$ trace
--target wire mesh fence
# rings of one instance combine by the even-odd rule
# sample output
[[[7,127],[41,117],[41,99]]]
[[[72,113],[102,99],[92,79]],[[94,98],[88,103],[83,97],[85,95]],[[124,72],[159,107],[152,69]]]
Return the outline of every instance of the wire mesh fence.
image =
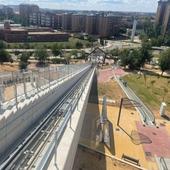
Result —
[[[21,71],[5,73],[0,75],[0,100],[1,108],[4,104],[9,105],[15,105],[32,96],[57,83],[67,78],[71,78],[71,76],[78,72],[87,66],[87,64],[81,64],[79,65],[71,65],[55,66],[51,67],[39,68],[33,70],[25,71]]]

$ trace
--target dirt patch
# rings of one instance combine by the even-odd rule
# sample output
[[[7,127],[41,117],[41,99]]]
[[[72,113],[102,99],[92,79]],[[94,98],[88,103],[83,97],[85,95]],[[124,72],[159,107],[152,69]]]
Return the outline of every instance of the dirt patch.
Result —
[[[0,72],[11,72],[19,70],[18,69],[18,64],[17,63],[13,63],[7,64],[9,63],[5,64],[1,64],[0,67]]]
[[[103,83],[99,83],[98,86],[99,97],[103,98],[101,97],[106,96],[107,98],[115,101],[115,104],[119,104],[122,97],[126,97],[126,96],[120,87],[115,80],[111,80],[111,81]]]

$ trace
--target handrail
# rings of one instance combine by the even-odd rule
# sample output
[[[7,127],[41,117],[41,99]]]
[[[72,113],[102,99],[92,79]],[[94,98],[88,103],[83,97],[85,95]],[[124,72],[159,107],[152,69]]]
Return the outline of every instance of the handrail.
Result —
[[[161,166],[163,169],[161,170],[169,170],[165,161],[164,157],[160,157],[160,160]]]

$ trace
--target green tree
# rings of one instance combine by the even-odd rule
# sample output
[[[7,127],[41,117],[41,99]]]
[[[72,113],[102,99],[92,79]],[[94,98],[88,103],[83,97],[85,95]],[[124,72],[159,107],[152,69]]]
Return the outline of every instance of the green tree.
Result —
[[[2,49],[6,48],[6,44],[1,40],[0,41],[0,49]]]
[[[146,62],[150,62],[153,56],[152,55],[151,50],[151,46],[150,42],[146,41],[143,41],[142,44],[142,46],[139,50],[139,54],[141,58],[140,59],[140,64],[142,68]]]
[[[35,52],[35,57],[39,62],[40,65],[44,65],[45,64],[47,59],[48,59],[48,54],[46,49],[37,49]]]
[[[170,69],[170,49],[167,50],[161,53],[159,60],[159,65],[162,72],[161,74],[162,76],[165,71]]]
[[[109,53],[113,56],[118,56],[119,54],[120,53],[118,48],[114,49],[112,49]]]
[[[125,49],[123,50],[119,53],[119,57],[121,61],[121,65],[124,67],[126,67],[128,65],[129,61],[129,56],[128,58],[129,53],[129,49]]]
[[[3,64],[3,62],[7,62],[11,61],[11,57],[9,53],[4,49],[0,49],[0,63]]]
[[[69,53],[72,55],[77,56],[78,51],[77,50],[73,50]]]
[[[83,48],[83,46],[82,42],[78,41],[77,41],[75,45],[76,48],[79,49]]]
[[[22,54],[20,58],[19,67],[21,70],[26,69],[27,69],[29,57],[30,57],[30,53],[25,52],[23,53]]]
[[[59,56],[61,54],[61,50],[60,46],[56,43],[52,46],[52,52],[54,56]]]

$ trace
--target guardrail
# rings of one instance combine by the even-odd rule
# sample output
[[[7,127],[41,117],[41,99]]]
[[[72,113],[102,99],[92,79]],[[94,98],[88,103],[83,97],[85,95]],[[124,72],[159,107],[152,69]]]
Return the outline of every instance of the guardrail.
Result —
[[[69,114],[74,107],[76,107],[76,102],[79,98],[80,100],[80,92],[82,92],[85,88],[85,79],[86,81],[88,80],[87,73],[89,73],[90,65],[88,65],[88,66],[81,70],[83,74],[79,73],[82,75],[84,75],[79,79],[78,79],[76,83],[71,87],[68,90],[61,100],[59,100],[59,103],[52,108],[51,109],[45,118],[42,119],[36,127],[29,135],[19,147],[17,147],[15,151],[9,156],[7,160],[5,160],[0,168],[4,169],[4,167],[11,167],[13,164],[16,165],[15,162],[16,164],[20,160],[23,164],[24,156],[25,156],[24,151],[28,150],[33,147],[34,147],[34,144],[31,142],[35,139],[37,140],[40,138],[36,139],[36,137],[40,134],[42,134],[41,131],[44,128],[49,127],[47,126],[52,127],[50,123],[49,125],[50,120],[52,124],[54,116],[61,118],[61,122],[57,122],[57,126],[60,125],[60,127],[63,127],[65,125],[61,125],[67,120],[68,116],[70,117],[71,115]],[[75,99],[69,102],[69,106],[65,108],[65,113],[62,113],[62,115],[59,114],[59,110],[57,110],[66,103],[68,104],[68,101],[71,99]],[[77,94],[78,96],[78,97],[74,95]],[[45,143],[42,141],[44,146]],[[56,126],[54,126],[54,130],[55,128]],[[81,87],[79,87],[80,85],[81,84]],[[84,82],[83,85],[82,82],[83,82]],[[86,80],[85,78],[86,76]],[[78,90],[79,88],[79,92]]]
[[[160,162],[162,170],[169,170],[166,163],[164,158],[162,157],[160,157]]]
[[[0,75],[0,113],[2,114],[4,110],[11,109],[11,108],[16,106],[17,110],[18,109],[18,105],[19,103],[24,101],[29,98],[30,98],[43,91],[46,89],[50,89],[53,85],[60,84],[64,81],[71,78],[76,74],[82,70],[83,68],[87,67],[88,64],[82,64],[78,65],[67,65],[54,67],[50,67],[33,70],[30,70],[26,72],[15,72],[7,73],[3,75]]]
[[[78,107],[78,103],[83,94],[83,93],[85,90],[85,88],[89,80],[90,76],[92,76],[90,73],[86,78],[85,82],[83,83],[76,99],[76,100],[73,101],[73,103],[71,102],[67,109],[65,110],[67,110],[65,114],[66,114],[66,115],[61,126],[55,131],[55,135],[53,137],[52,141],[48,147],[47,151],[46,152],[36,168],[36,169],[41,170],[46,169],[48,166],[51,160],[51,156],[55,153],[55,161],[57,156],[56,154],[56,150],[60,141],[61,138],[63,134],[69,120],[71,121],[71,118],[73,110],[77,107],[76,106]],[[94,69],[92,73],[93,75],[94,71]]]

